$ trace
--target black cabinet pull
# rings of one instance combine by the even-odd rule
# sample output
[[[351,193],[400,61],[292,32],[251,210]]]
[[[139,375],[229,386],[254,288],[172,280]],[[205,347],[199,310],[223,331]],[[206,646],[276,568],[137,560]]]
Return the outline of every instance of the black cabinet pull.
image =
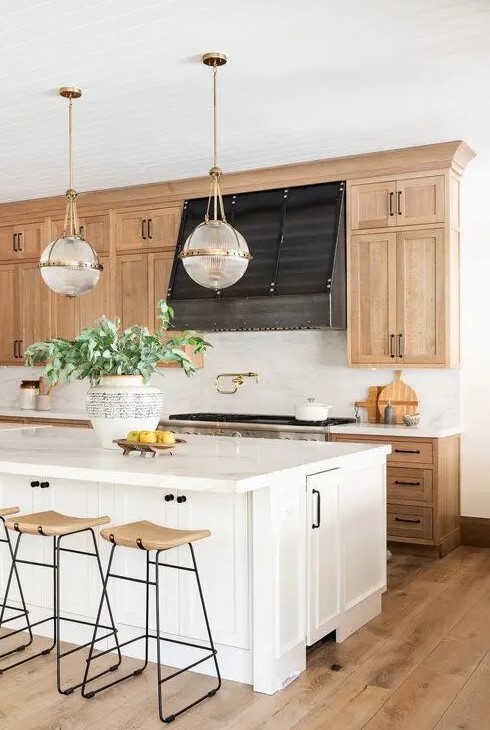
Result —
[[[40,483],[40,488],[43,489],[49,488],[50,486],[49,482],[45,481],[44,481]]]
[[[395,448],[394,451],[396,453],[418,454],[422,453],[419,451],[421,450],[416,450],[404,449]]]
[[[14,358],[17,358],[17,340],[14,340],[13,343],[13,354]]]
[[[185,503],[187,500],[186,496],[182,495],[180,496],[178,496],[176,501],[180,504],[181,503]]]
[[[23,341],[22,339],[18,341],[18,358],[20,358],[20,360],[23,356],[22,352],[23,348]]]
[[[175,498],[173,494],[167,494],[164,496],[164,500],[167,502],[173,501]]]
[[[422,523],[420,518],[418,518],[411,519],[407,518],[395,517],[395,521],[407,523],[418,524]]]
[[[21,232],[17,234],[18,247],[17,248],[18,251],[23,251],[22,240],[23,242],[23,233]]]
[[[390,355],[391,358],[395,358],[394,347],[394,340],[395,336],[396,335],[392,334],[390,336],[390,341],[389,345]]]
[[[19,250],[17,248],[17,235],[15,232],[13,235],[13,250],[15,251]]]
[[[152,239],[152,220],[150,217],[147,222],[147,235],[148,239]]]
[[[397,335],[398,341],[398,354],[399,358],[404,357],[404,345],[402,348],[403,342],[403,337],[402,333]]]
[[[31,488],[36,488],[40,486],[40,482],[38,481],[30,481],[32,482],[30,484]]]
[[[393,192],[389,192],[388,194],[389,206],[389,216],[394,216],[393,205],[393,200],[394,194]]]
[[[84,238],[84,226],[82,225],[80,225],[79,230],[79,234],[81,238]]]
[[[398,485],[411,486],[421,486],[421,482],[406,482],[408,481],[395,480],[395,482],[394,483]]]
[[[146,223],[146,219],[142,219],[141,224],[141,236],[143,240],[146,240],[147,236],[146,235],[146,229],[145,227]]]
[[[321,519],[321,496],[319,490],[313,489],[312,491],[312,495],[316,495],[316,505],[317,509],[316,522],[312,524],[312,529],[315,529],[320,527]]]
[[[397,191],[397,213],[398,215],[402,215],[401,204],[401,199],[402,191]]]

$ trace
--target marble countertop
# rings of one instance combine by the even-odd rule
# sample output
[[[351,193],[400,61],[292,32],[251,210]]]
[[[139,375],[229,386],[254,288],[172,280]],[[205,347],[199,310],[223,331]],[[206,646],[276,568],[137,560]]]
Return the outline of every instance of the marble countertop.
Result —
[[[93,431],[53,427],[43,428],[25,428],[13,434],[8,431],[0,432],[0,473],[91,481],[138,486],[232,493],[241,493],[268,486],[279,476],[287,479],[288,475],[304,476],[329,469],[355,465],[360,467],[382,462],[390,451],[390,446],[364,446],[357,444],[272,440],[251,438],[243,439],[208,436],[186,436],[187,443],[155,458],[141,457],[135,454],[124,457],[121,450],[105,450],[101,448]]]
[[[79,413],[59,410],[43,411],[38,410],[22,409],[18,407],[10,408],[0,406],[0,418],[5,417],[32,418],[46,419],[88,421],[89,419],[87,413]]]
[[[332,434],[358,435],[367,435],[397,437],[432,438],[441,438],[462,433],[462,428],[457,426],[452,427],[432,426],[429,424],[420,424],[416,426],[394,425],[376,424],[362,423],[360,424],[351,424],[336,426],[332,426],[330,430]]]
[[[50,425],[39,425],[37,426],[33,425],[31,426],[20,423],[10,422],[4,422],[0,420],[0,432],[7,431],[31,430],[38,429],[50,428]]]

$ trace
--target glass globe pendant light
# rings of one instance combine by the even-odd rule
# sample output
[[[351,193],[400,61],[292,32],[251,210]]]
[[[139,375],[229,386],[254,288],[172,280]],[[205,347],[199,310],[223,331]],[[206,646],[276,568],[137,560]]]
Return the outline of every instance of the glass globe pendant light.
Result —
[[[213,165],[210,170],[210,192],[204,221],[196,227],[187,239],[179,255],[189,276],[202,287],[213,289],[217,291],[235,284],[244,275],[251,257],[247,244],[243,236],[226,221],[222,196],[219,182],[222,172],[217,163],[217,67],[225,64],[227,60],[225,55],[218,53],[208,53],[202,56],[202,63],[213,68]]]
[[[62,235],[46,247],[40,259],[39,266],[42,277],[47,286],[56,293],[70,297],[76,297],[89,291],[98,283],[103,268],[94,249],[81,235],[77,211],[77,193],[73,187],[72,138],[72,100],[80,97],[82,93],[80,89],[72,87],[63,87],[58,91],[61,97],[69,99],[68,113],[69,139],[69,188],[66,193],[67,203],[64,225]]]

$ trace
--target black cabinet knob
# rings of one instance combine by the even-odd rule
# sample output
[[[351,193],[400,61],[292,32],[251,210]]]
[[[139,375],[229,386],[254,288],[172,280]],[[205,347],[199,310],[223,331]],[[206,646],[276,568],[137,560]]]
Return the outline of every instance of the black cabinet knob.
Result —
[[[177,497],[177,500],[176,500],[179,504],[182,503],[186,502],[187,500],[186,496],[182,496],[184,495]]]
[[[164,496],[164,500],[167,502],[173,501],[175,498],[173,494],[167,494]]]
[[[38,481],[31,481],[30,486],[33,488],[39,487],[40,486],[40,482]]]
[[[40,483],[41,490],[42,489],[49,488],[50,484],[48,483],[50,482],[44,481]]]

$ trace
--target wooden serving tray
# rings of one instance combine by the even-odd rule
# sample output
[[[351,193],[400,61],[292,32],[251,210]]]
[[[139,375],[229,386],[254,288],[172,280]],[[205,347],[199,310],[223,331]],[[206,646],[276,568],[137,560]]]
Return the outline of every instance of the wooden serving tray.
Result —
[[[172,454],[171,450],[175,448],[176,446],[187,443],[185,439],[177,438],[174,444],[151,444],[135,442],[130,442],[125,439],[117,439],[112,442],[116,443],[123,451],[123,456],[127,456],[132,452],[137,452],[143,457],[150,453],[153,458],[159,453],[166,452]]]

